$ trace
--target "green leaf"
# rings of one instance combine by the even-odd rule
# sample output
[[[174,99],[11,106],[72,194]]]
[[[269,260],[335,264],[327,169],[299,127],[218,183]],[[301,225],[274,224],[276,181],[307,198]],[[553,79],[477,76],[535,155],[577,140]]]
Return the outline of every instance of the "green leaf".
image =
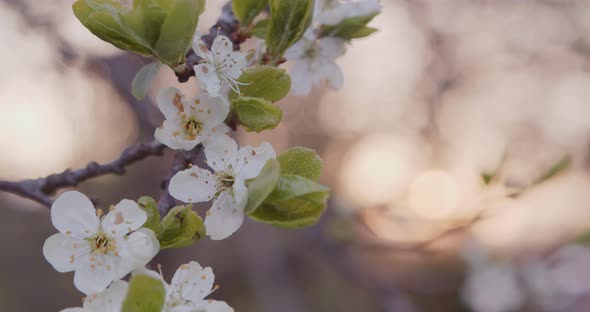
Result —
[[[191,45],[194,34],[198,23],[199,17],[203,10],[204,0],[176,0],[176,4],[166,17],[161,27],[160,35],[155,46],[155,51],[159,58],[168,64],[177,65],[184,62],[186,53]]]
[[[160,230],[157,236],[160,243],[161,249],[172,248],[179,248],[189,246],[195,243],[205,235],[205,229],[202,218],[192,211],[192,205],[183,206],[177,206],[171,209],[163,219],[160,224]]]
[[[278,161],[274,159],[270,159],[265,165],[259,175],[248,184],[248,200],[245,208],[245,212],[248,213],[256,210],[271,193],[274,189],[280,177],[280,166]]]
[[[249,32],[251,35],[260,39],[264,39],[268,31],[270,20],[271,19],[267,18],[256,23],[256,24]]]
[[[250,68],[244,71],[238,79],[240,85],[240,90],[241,96],[263,98],[269,101],[275,102],[287,96],[291,88],[291,80],[288,74],[284,70],[271,66],[262,65]],[[230,100],[235,99],[239,95],[233,90],[230,95]]]
[[[86,28],[98,37],[122,49],[153,57],[170,66],[174,67],[184,62],[185,55],[189,47],[197,25],[199,16],[204,9],[204,0],[134,0],[132,8],[122,5],[119,1],[107,0],[77,0],[73,5],[73,9],[76,16]]]
[[[544,182],[548,180],[562,172],[570,167],[571,163],[571,159],[572,160],[570,155],[565,155],[556,163],[552,166],[544,173],[533,182],[533,185],[539,184]]]
[[[248,215],[253,219],[262,222],[271,224],[275,226],[289,228],[298,228],[313,225],[320,218],[326,207],[326,202],[329,195],[329,189],[303,177],[291,175],[282,175],[272,193],[266,199],[261,206]]]
[[[73,5],[73,10],[75,15],[85,27],[89,29],[94,34],[101,39],[110,43],[121,49],[135,52],[144,55],[151,55],[150,49],[142,44],[133,39],[129,29],[124,26],[118,12],[123,12],[125,9],[119,2],[106,0],[77,0]]]
[[[366,26],[355,31],[350,33],[345,39],[357,39],[367,37],[378,31],[378,29]]]
[[[365,37],[377,31],[377,29],[366,26],[372,19],[381,12],[376,12],[365,16],[352,17],[343,19],[339,24],[335,25],[323,25],[322,37],[323,36],[339,37],[345,39],[352,39]]]
[[[295,199],[284,203],[264,204],[257,209],[256,211],[249,215],[253,220],[273,225],[274,226],[284,228],[299,228],[312,226],[317,222],[325,210],[326,206],[323,202],[328,197],[327,193],[318,193],[313,200],[311,196]]]
[[[268,31],[265,40],[271,60],[271,64],[275,64],[282,56],[287,49],[302,37],[304,33],[311,23],[314,7],[314,0],[269,0],[269,4],[271,16]]]
[[[159,62],[153,62],[142,67],[133,79],[131,89],[132,94],[138,101],[144,98],[149,90],[153,82],[160,70],[162,64]]]
[[[318,154],[314,150],[304,147],[294,147],[289,149],[277,158],[280,163],[281,173],[283,175],[294,175],[303,177],[313,181],[318,181],[320,177],[322,168],[322,161]]]
[[[131,277],[129,284],[129,289],[126,297],[123,302],[121,312],[160,312],[163,308],[165,302],[166,292],[163,281],[157,278],[142,274]]]
[[[294,175],[282,175],[277,183],[275,188],[271,194],[267,197],[266,201],[272,202],[275,201],[283,201],[306,195],[306,194],[328,192],[329,188],[326,187],[303,177]]]
[[[265,99],[249,97],[238,97],[232,101],[232,109],[237,114],[240,124],[248,131],[260,132],[267,129],[273,129],[280,123],[283,113],[281,109]]]
[[[268,3],[268,0],[232,0],[232,8],[234,13],[236,17],[240,22],[243,26],[247,26],[251,24],[254,19],[262,12]]]
[[[146,212],[147,216],[147,220],[143,227],[150,229],[157,235],[160,229],[160,216],[158,208],[156,201],[152,198],[148,196],[144,196],[138,199],[138,203],[139,207]]]

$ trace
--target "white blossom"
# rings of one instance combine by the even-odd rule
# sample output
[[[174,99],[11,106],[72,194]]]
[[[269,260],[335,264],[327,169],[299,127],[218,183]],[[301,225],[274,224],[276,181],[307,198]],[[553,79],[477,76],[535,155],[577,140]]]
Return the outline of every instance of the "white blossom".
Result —
[[[112,283],[107,289],[102,292],[88,296],[83,300],[83,307],[69,308],[62,310],[61,312],[121,312],[123,302],[126,297],[128,289],[128,283],[124,281],[120,280]]]
[[[258,176],[263,167],[269,159],[273,159],[277,156],[270,143],[264,143],[259,147],[245,146],[238,150],[236,142],[228,137],[210,141],[205,146],[206,163],[216,172],[212,173],[207,170],[194,166],[189,169],[179,172],[171,179],[169,187],[170,194],[177,199],[186,202],[194,203],[214,200],[212,207],[207,213],[205,223],[207,234],[214,240],[219,240],[227,238],[241,226],[244,218],[244,209],[247,202],[248,195],[245,181]]]
[[[248,63],[246,56],[239,52],[233,50],[233,43],[225,36],[219,35],[215,38],[210,51],[205,42],[201,41],[201,36],[197,33],[193,42],[193,51],[204,61],[194,67],[195,74],[201,88],[207,91],[213,97],[218,96],[225,91],[225,85],[230,87],[239,93],[239,84],[237,80]]]
[[[295,61],[290,74],[292,82],[292,92],[297,95],[309,95],[313,86],[317,86],[324,81],[328,81],[331,87],[335,89],[341,88],[343,83],[343,74],[340,68],[333,60],[343,55],[346,49],[345,40],[333,37],[325,37],[318,39],[310,28],[305,34],[301,40],[296,43],[286,51],[285,55],[286,59]]]
[[[316,8],[314,16],[314,19],[317,23],[325,25],[336,25],[346,18],[350,18],[368,16],[379,12],[382,8],[379,0],[318,0],[316,3]]]
[[[132,200],[121,200],[105,217],[99,218],[90,200],[80,192],[70,191],[62,194],[53,204],[51,208],[51,219],[54,226],[59,232],[48,238],[43,247],[43,254],[50,264],[59,272],[66,272],[75,271],[74,284],[78,290],[88,295],[102,292],[112,281],[120,279],[133,270],[143,266],[151,260],[159,250],[159,243],[153,231],[141,227],[147,221],[147,214]]]
[[[167,284],[161,276],[160,277],[164,283],[166,290],[166,298],[163,310],[162,312],[191,312],[195,311],[202,312],[232,312],[234,311],[226,302],[213,300],[205,298],[213,292],[218,287],[214,285],[214,275],[211,267],[202,268],[199,263],[192,261],[190,263],[181,265],[172,278],[171,284]]]
[[[156,129],[154,136],[160,142],[173,149],[178,149],[191,150],[197,145],[206,140],[214,138],[219,135],[224,135],[231,130],[223,123],[229,111],[229,104],[223,97],[211,97],[206,94],[202,94],[190,100],[185,97],[180,90],[170,87],[161,91],[157,99],[158,107],[164,115],[166,119],[160,127]]]

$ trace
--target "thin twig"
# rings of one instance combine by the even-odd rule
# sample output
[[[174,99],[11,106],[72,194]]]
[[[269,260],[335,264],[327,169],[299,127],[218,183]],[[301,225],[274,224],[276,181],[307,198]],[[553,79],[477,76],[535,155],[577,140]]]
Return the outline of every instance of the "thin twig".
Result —
[[[45,206],[50,207],[53,201],[50,197],[56,193],[56,191],[62,188],[76,186],[80,183],[92,178],[108,174],[123,175],[126,171],[126,167],[134,163],[154,155],[162,155],[165,147],[164,145],[156,141],[147,143],[143,143],[131,146],[125,149],[118,158],[108,163],[100,164],[91,161],[86,167],[75,170],[68,169],[61,173],[35,179],[30,179],[19,181],[0,181],[0,191],[8,192],[37,202]]]

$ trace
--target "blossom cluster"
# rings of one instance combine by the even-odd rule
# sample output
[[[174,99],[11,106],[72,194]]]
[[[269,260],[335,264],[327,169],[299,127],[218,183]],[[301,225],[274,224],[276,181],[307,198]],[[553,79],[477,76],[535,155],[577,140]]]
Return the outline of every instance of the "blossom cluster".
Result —
[[[265,142],[256,147],[239,145],[232,137],[231,128],[226,124],[235,108],[230,99],[237,94],[244,105],[254,103],[266,111],[269,122],[261,125],[247,122],[237,113],[242,126],[256,131],[275,127],[281,119],[282,111],[271,104],[291,91],[296,94],[308,94],[314,86],[326,80],[335,88],[342,87],[343,73],[334,61],[344,54],[348,40],[366,36],[375,30],[365,25],[381,8],[378,0],[317,0],[312,23],[302,36],[307,23],[301,20],[300,40],[285,51],[286,45],[279,55],[295,61],[290,79],[283,71],[274,69],[287,78],[275,79],[283,86],[282,90],[267,90],[267,96],[254,96],[245,92],[250,83],[240,79],[248,66],[256,63],[255,56],[240,52],[229,38],[218,33],[210,47],[197,31],[192,39],[192,49],[200,61],[193,68],[196,80],[201,92],[196,96],[187,96],[173,86],[160,91],[155,102],[166,120],[153,132],[155,139],[173,150],[190,151],[201,145],[204,149],[205,162],[209,168],[202,168],[191,164],[188,169],[177,172],[169,181],[168,193],[178,201],[189,204],[212,202],[204,220],[205,234],[213,240],[221,240],[229,237],[239,229],[245,217],[249,194],[248,182],[258,177],[268,162],[272,165],[277,156],[271,144]],[[160,249],[171,246],[157,227],[153,227],[151,215],[143,204],[126,199],[110,207],[107,213],[95,208],[90,199],[75,190],[60,195],[51,207],[51,220],[58,233],[48,238],[43,247],[43,253],[48,262],[59,272],[74,272],[74,286],[86,296],[81,307],[65,309],[61,312],[122,311],[128,302],[135,276],[147,276],[163,286],[162,311],[171,312],[193,311],[206,312],[232,312],[232,308],[224,302],[204,299],[218,287],[213,285],[214,276],[210,267],[202,268],[196,261],[180,266],[169,285],[163,276],[147,268]],[[96,25],[112,22],[119,24],[131,16],[129,12],[132,8],[123,8],[120,13],[113,6],[90,5],[85,1],[76,1],[74,9],[83,24],[102,38],[120,47],[144,54],[148,51],[160,62],[167,64],[176,71],[184,60],[184,53],[191,45],[190,36],[161,31],[164,42],[171,44],[163,50],[153,47],[138,35],[127,38],[128,33],[121,33],[119,37],[111,38],[112,33],[101,33]],[[297,177],[317,192],[325,192],[326,188],[302,177]],[[202,13],[202,2],[195,0],[192,7],[194,15]],[[86,16],[89,12],[106,9],[109,14]],[[308,200],[317,205],[320,200],[317,196]],[[195,219],[202,221],[190,208],[186,206]],[[173,16],[181,10],[172,10],[166,14]],[[265,63],[263,54],[257,54],[261,63]],[[307,2],[309,17],[311,16],[311,2]],[[124,280],[130,273],[132,277],[130,283]],[[264,88],[256,85],[249,90]],[[163,24],[157,27],[165,28],[171,25]],[[245,30],[252,25],[242,25]]]
[[[301,39],[286,51],[285,58],[295,61],[290,73],[292,81],[292,92],[297,95],[309,95],[313,87],[327,81],[334,90],[342,87],[344,80],[342,70],[334,61],[346,53],[346,45],[349,39],[324,31],[327,27],[341,24],[346,19],[363,18],[373,16],[382,10],[379,0],[364,0],[360,1],[348,0],[316,0],[314,14],[312,23]]]
[[[170,180],[169,193],[178,200],[188,203],[214,201],[205,219],[206,234],[215,240],[227,238],[241,226],[248,194],[245,181],[258,175],[268,160],[277,156],[270,144],[264,143],[259,147],[246,146],[238,149],[237,143],[228,135],[230,129],[224,123],[229,111],[228,93],[230,89],[237,88],[236,80],[246,65],[245,55],[233,51],[233,44],[227,37],[217,36],[210,51],[199,36],[195,38],[193,48],[204,61],[195,66],[196,77],[204,92],[193,98],[188,98],[175,88],[168,88],[161,91],[157,99],[158,106],[166,119],[154,134],[156,139],[172,149],[191,150],[200,144],[204,144],[207,163],[215,172],[193,166],[178,173]],[[124,200],[112,207],[105,216],[101,210],[97,210],[86,196],[76,191],[70,191],[62,194],[52,205],[51,216],[53,224],[59,232],[46,240],[43,249],[44,256],[58,272],[74,272],[74,286],[87,295],[82,308],[70,308],[63,311],[120,311],[128,289],[128,283],[120,280],[130,273],[137,274],[157,275],[163,282],[163,277],[144,268],[160,250],[159,240],[153,230],[143,227],[148,217],[135,201]],[[205,299],[214,289],[212,268],[203,268],[195,261],[180,267],[174,276],[170,285],[166,284],[166,299],[163,311],[234,311],[227,303]]]
[[[147,214],[135,201],[123,200],[111,208],[105,216],[100,209],[96,210],[90,200],[80,192],[70,191],[62,194],[51,207],[51,218],[53,224],[59,232],[48,238],[43,247],[43,254],[50,264],[59,272],[74,272],[74,286],[86,295],[82,308],[67,308],[61,312],[120,312],[128,290],[128,283],[120,279],[130,273],[156,276],[164,282],[164,278],[152,271],[146,270],[145,266],[160,250],[159,242],[152,230],[142,227],[147,220]],[[165,283],[166,298],[163,311],[205,311],[230,312],[234,310],[225,303],[204,298],[214,291],[213,283],[214,277],[211,268],[203,269],[196,261],[180,267],[174,276],[170,285]]]

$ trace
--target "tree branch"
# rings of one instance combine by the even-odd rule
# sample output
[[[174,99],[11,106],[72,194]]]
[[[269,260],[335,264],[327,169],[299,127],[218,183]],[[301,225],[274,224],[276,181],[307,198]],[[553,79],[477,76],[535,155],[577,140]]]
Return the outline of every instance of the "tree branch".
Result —
[[[152,142],[128,147],[119,158],[109,163],[101,165],[95,162],[91,162],[84,168],[73,171],[69,169],[59,174],[53,174],[43,178],[22,180],[22,181],[0,181],[0,191],[8,192],[37,202],[45,206],[50,207],[53,201],[50,197],[58,190],[65,187],[73,187],[86,180],[109,173],[120,175],[125,174],[125,167],[152,155],[162,155],[165,146],[158,142]],[[222,13],[214,26],[210,28],[209,33],[202,38],[210,47],[218,34],[225,35],[234,43],[234,49],[239,49],[239,45],[247,38],[239,36],[239,22],[234,16],[230,0],[222,9]],[[162,182],[162,192],[158,205],[161,213],[165,213],[177,203],[170,195],[167,188],[170,180],[178,171],[185,169],[192,163],[196,162],[202,150],[200,146],[188,152],[180,151],[176,153],[175,160],[170,169],[170,173]],[[195,75],[193,67],[199,63],[200,59],[191,48],[187,54],[186,70],[182,73],[177,73],[179,82],[186,82],[190,77]]]
[[[92,178],[108,174],[123,175],[126,171],[126,167],[134,163],[154,155],[162,155],[165,147],[164,145],[156,141],[139,144],[131,146],[125,149],[121,155],[115,160],[105,164],[99,164],[95,162],[91,162],[84,168],[74,170],[68,169],[61,173],[57,174],[53,174],[43,178],[22,180],[13,182],[9,181],[0,181],[0,191],[8,192],[37,202],[45,206],[50,207],[53,201],[50,197],[58,190],[65,187],[72,187]]]

